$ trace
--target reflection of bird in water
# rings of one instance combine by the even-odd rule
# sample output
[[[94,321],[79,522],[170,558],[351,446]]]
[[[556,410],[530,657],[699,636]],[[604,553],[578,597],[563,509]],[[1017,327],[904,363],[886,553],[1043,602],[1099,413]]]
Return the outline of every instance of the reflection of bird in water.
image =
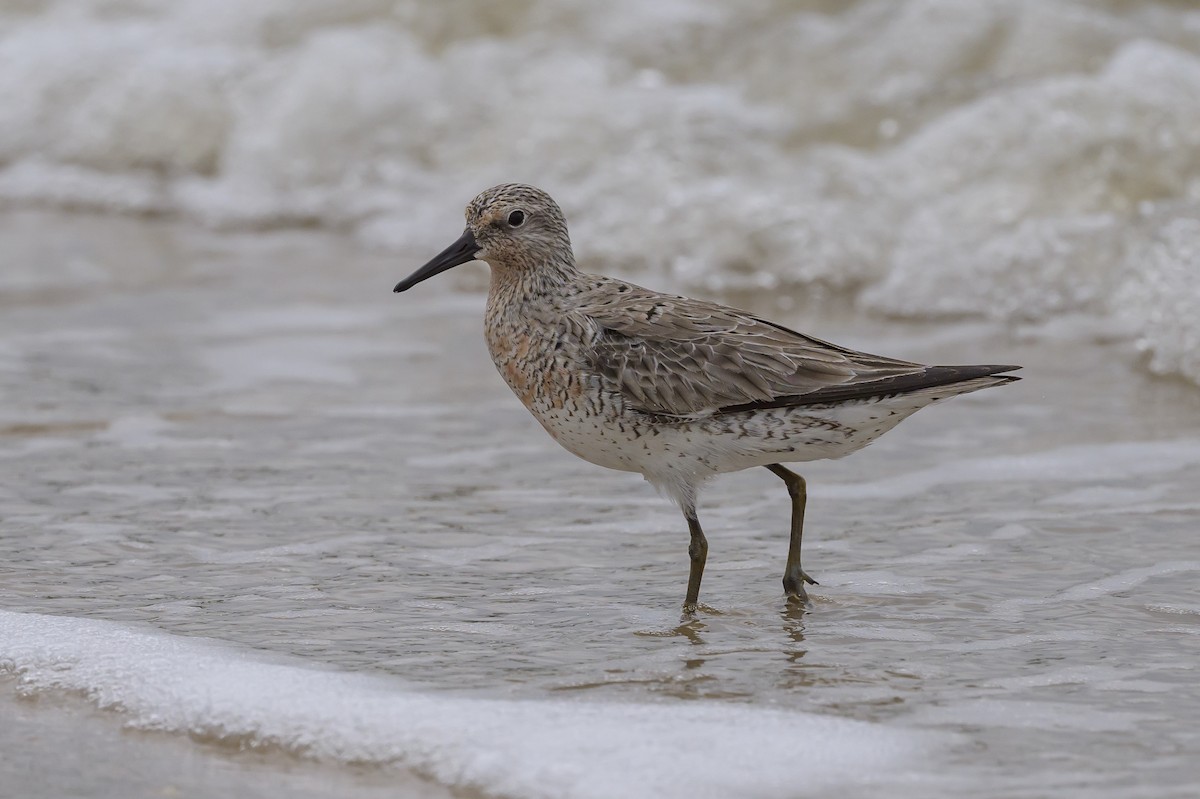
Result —
[[[801,545],[806,495],[805,480],[780,464],[842,457],[865,446],[921,408],[940,399],[1018,380],[1004,373],[1020,367],[1000,365],[930,366],[853,351],[798,333],[743,311],[714,303],[654,292],[613,278],[582,273],[576,267],[564,217],[550,196],[531,186],[507,183],[482,192],[466,209],[466,232],[453,244],[394,288],[398,293],[458,264],[481,259],[491,266],[491,283],[485,317],[485,333],[491,356],[506,382],[552,437],[572,453],[601,466],[640,473],[680,504],[690,530],[690,574],[684,608],[695,609],[708,548],[696,511],[697,487],[714,475],[762,465],[784,480],[793,502],[790,544],[783,582],[788,597],[806,600],[805,583],[816,583],[801,567]]]

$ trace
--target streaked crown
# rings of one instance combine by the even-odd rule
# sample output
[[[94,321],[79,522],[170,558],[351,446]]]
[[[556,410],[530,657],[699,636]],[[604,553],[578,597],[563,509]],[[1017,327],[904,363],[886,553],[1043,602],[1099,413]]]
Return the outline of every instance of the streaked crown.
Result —
[[[494,266],[528,268],[544,264],[573,264],[574,260],[566,223],[559,205],[545,191],[526,184],[511,183],[494,186],[480,193],[467,207],[465,212],[467,227],[473,234],[480,247],[479,257]]]

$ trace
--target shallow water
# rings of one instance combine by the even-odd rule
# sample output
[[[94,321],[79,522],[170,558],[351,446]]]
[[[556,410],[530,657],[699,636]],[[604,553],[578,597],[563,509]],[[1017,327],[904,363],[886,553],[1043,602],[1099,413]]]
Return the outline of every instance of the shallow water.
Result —
[[[454,788],[509,795],[604,795],[602,787],[648,785],[673,757],[649,742],[700,748],[682,762],[696,781],[724,776],[727,791],[804,796],[836,786],[842,795],[949,796],[984,785],[989,796],[1185,796],[1199,779],[1195,664],[1199,650],[1200,397],[1191,385],[1146,377],[1098,316],[1037,325],[871,322],[848,310],[783,309],[754,294],[735,299],[825,339],[918,360],[1022,362],[1025,381],[927,409],[852,459],[810,465],[805,567],[821,581],[806,613],[785,606],[780,587],[789,505],[782,484],[764,470],[721,478],[705,492],[700,506],[711,548],[699,617],[681,620],[688,536],[678,511],[636,476],[601,470],[560,451],[502,385],[483,350],[481,316],[478,273],[433,283],[398,298],[389,287],[420,259],[372,255],[335,236],[311,232],[217,236],[182,224],[25,212],[0,216],[0,244],[14,256],[0,299],[0,575],[0,610],[119,622],[114,628],[10,614],[0,619],[0,663],[29,695],[84,694],[134,726],[318,758],[338,775],[339,762],[410,768]],[[797,750],[792,783],[770,746]],[[134,756],[155,746],[127,732],[119,745]],[[829,768],[802,754],[824,736]],[[605,743],[587,754],[568,748],[573,736]],[[825,727],[827,716],[869,723],[861,727]],[[484,712],[507,732],[477,729]],[[558,756],[551,774],[538,752]]]

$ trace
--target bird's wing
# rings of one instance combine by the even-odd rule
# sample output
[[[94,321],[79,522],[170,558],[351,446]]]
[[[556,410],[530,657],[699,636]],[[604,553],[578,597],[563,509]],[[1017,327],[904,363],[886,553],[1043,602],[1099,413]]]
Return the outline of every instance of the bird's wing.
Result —
[[[887,393],[886,386],[925,374],[930,367],[853,351],[792,331],[743,311],[713,303],[665,295],[614,281],[582,296],[573,313],[584,316],[599,332],[590,351],[592,368],[623,394],[629,406],[651,413],[694,417],[719,412],[837,401],[852,395],[870,396]]]

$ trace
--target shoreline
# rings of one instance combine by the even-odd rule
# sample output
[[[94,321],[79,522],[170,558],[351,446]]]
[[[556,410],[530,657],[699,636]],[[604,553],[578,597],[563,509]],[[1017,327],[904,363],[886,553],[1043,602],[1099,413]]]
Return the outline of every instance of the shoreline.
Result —
[[[17,693],[17,679],[0,677],[0,764],[0,783],[3,795],[25,799],[111,799],[153,797],[268,799],[284,795],[298,799],[326,799],[337,796],[371,799],[448,799],[460,795],[399,768],[329,764],[298,757],[279,749],[243,750],[202,741],[178,733],[137,730],[127,726],[119,712],[100,710],[83,697],[56,692],[22,696]]]

